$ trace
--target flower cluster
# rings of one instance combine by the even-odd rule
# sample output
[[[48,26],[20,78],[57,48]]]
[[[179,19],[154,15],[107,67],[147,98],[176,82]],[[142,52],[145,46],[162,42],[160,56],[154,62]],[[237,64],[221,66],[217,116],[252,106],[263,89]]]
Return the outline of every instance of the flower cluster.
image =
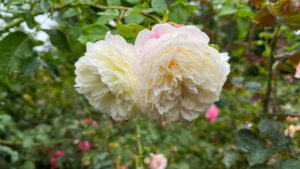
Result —
[[[87,43],[87,50],[84,56],[79,59],[75,64],[76,84],[75,86],[78,92],[84,95],[93,106],[102,112],[110,115],[113,119],[118,120],[129,119],[138,116],[142,116],[147,117],[152,120],[160,120],[169,122],[181,119],[192,120],[196,118],[202,113],[207,111],[214,102],[218,100],[223,85],[230,70],[227,53],[220,53],[214,48],[209,45],[209,39],[207,35],[194,26],[173,26],[169,24],[158,24],[153,27],[151,31],[146,29],[139,33],[134,46],[126,42],[124,38],[118,35],[112,35],[108,32],[104,40],[93,43]]]

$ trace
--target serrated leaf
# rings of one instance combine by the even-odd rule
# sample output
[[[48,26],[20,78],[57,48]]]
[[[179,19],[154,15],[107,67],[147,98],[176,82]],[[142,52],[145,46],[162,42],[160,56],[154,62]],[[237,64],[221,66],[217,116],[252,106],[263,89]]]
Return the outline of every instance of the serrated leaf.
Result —
[[[253,165],[260,164],[267,160],[272,154],[272,150],[268,149],[256,149],[252,151],[248,154],[247,153],[247,158],[248,162],[251,166]]]
[[[174,22],[178,24],[185,24],[188,18],[189,12],[185,5],[182,3],[178,3],[176,4],[171,6],[169,14],[169,20],[172,22]]]
[[[164,15],[166,12],[168,8],[167,3],[165,0],[152,0],[151,3],[151,5],[155,12],[156,12],[161,15]]]
[[[142,6],[138,5],[130,9],[124,13],[124,17],[131,15],[142,13],[150,13],[154,11],[153,9],[149,8],[145,8]]]
[[[6,72],[10,72],[14,70],[20,66],[22,60],[23,60],[32,56],[33,52],[32,47],[33,49],[33,43],[29,36],[22,32],[17,31],[19,32],[14,32],[5,37],[0,43],[0,70],[2,70]]]
[[[106,34],[109,30],[107,27],[99,24],[92,24],[90,25],[84,26],[82,29],[82,33],[79,38],[78,40],[83,44],[86,44],[88,42],[95,42],[99,40],[103,40],[104,39]]]
[[[49,35],[50,39],[51,42],[53,46],[57,47],[57,49],[63,52],[70,52],[70,49],[69,44],[65,35],[62,31],[54,29],[43,29],[43,31],[47,33]]]
[[[264,148],[266,144],[266,142],[258,135],[249,130],[245,129],[241,129],[235,132],[235,137],[237,142],[240,149],[246,152],[251,152],[252,150]]]

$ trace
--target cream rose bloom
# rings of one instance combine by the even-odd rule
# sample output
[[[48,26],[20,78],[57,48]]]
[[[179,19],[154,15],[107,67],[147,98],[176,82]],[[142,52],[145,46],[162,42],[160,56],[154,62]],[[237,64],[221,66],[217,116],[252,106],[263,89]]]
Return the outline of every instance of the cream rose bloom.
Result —
[[[84,56],[79,59],[75,64],[76,84],[75,86],[78,92],[84,95],[93,106],[102,112],[111,116],[113,119],[118,120],[128,119],[134,117],[139,112],[134,99],[134,92],[136,84],[136,79],[133,73],[133,63],[135,60],[135,54],[134,47],[126,42],[120,35],[111,35],[109,31],[104,39],[95,43],[87,43],[87,50]]]
[[[144,114],[150,118],[156,120],[164,120],[168,122],[180,119],[192,120],[198,117],[202,113],[206,112],[214,102],[218,100],[223,85],[230,70],[227,53],[220,53],[208,44],[210,38],[195,26],[184,26],[177,28],[167,24],[158,24],[153,27],[151,31],[145,29],[139,33],[135,43],[137,58],[135,69],[137,79],[136,98]]]

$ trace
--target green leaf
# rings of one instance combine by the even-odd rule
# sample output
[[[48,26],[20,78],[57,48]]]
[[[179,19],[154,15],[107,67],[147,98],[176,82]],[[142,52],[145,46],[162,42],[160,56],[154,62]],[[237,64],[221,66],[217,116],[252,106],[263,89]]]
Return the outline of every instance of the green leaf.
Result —
[[[246,87],[244,88],[250,92],[254,93],[258,91],[261,87],[261,83],[257,82],[246,82],[244,87]]]
[[[237,10],[234,6],[230,5],[226,5],[224,6],[218,10],[217,16],[223,16],[232,14],[236,12],[237,12]]]
[[[261,149],[265,147],[266,143],[260,136],[256,134],[249,130],[245,129],[241,129],[235,132],[235,137],[239,147],[242,151],[249,152],[256,149]]]
[[[143,0],[124,0],[127,2],[131,4],[137,4],[141,2]]]
[[[103,25],[110,23],[108,22],[114,19],[116,17],[112,16],[108,16],[105,15],[98,17],[96,23],[96,24]]]
[[[114,17],[119,16],[119,10],[115,9],[108,9],[102,12],[98,12],[97,15],[110,16]]]
[[[268,159],[272,154],[272,150],[268,149],[256,149],[252,151],[248,154],[247,155],[247,159],[249,163],[251,166],[254,165],[262,163]]]
[[[268,169],[267,165],[265,164],[258,164],[256,165],[251,167],[250,169]]]
[[[31,12],[29,11],[25,11],[25,19],[27,26],[31,29],[33,29],[35,27],[35,23],[34,18]]]
[[[34,162],[30,161],[26,161],[22,167],[22,169],[35,169],[36,168]]]
[[[144,13],[150,13],[154,11],[154,10],[150,8],[146,8],[142,6],[138,5],[130,9],[124,13],[124,17],[135,14]]]
[[[21,70],[22,75],[26,77],[32,76],[36,73],[38,69],[41,64],[41,63],[40,59],[36,57],[31,57],[33,58],[28,59],[23,66]]]
[[[231,84],[236,85],[242,84],[244,80],[244,78],[242,77],[233,77],[231,80]]]
[[[32,56],[33,52],[32,47],[33,49],[33,43],[31,39],[25,33],[21,32],[18,31],[10,34],[3,39],[0,43],[0,70],[4,70],[6,72],[10,72],[19,67],[21,63],[21,61],[27,58]]]
[[[250,30],[250,25],[246,19],[244,19],[238,18],[237,20],[237,24],[239,32],[238,33],[238,37],[240,41],[244,41],[246,38],[248,34],[249,28]]]
[[[226,153],[222,161],[223,163],[226,167],[226,168],[230,168],[238,159],[238,155],[239,155],[238,153],[230,152],[231,153]]]
[[[177,4],[171,6],[169,14],[169,19],[172,23],[173,22],[180,24],[185,24],[188,18],[188,12],[189,14],[188,10],[185,5],[181,3],[177,3]]]
[[[35,6],[34,11],[38,12],[43,13],[47,12],[51,7],[51,3],[50,2],[46,0],[43,0],[41,1]]]
[[[121,1],[119,0],[106,0],[108,5],[111,6],[120,6],[121,5]]]
[[[99,40],[103,40],[104,39],[106,34],[109,30],[110,29],[102,25],[98,24],[92,24],[90,25],[84,26],[82,29],[82,33],[79,38],[78,40],[83,44],[86,44],[88,42],[95,42]]]
[[[23,147],[26,148],[30,147],[33,143],[33,139],[29,136],[25,136],[27,137],[23,138],[22,143]]]
[[[124,25],[120,22],[118,22],[117,29],[117,33],[118,33],[126,38],[133,38],[135,39],[137,35],[141,30],[146,29],[145,27],[138,25],[134,24]]]
[[[3,152],[9,154],[11,158],[11,161],[14,162],[18,161],[19,157],[19,156],[18,152],[13,150],[9,147],[1,145],[0,146],[0,152]]]
[[[161,15],[164,15],[168,8],[167,4],[165,0],[152,0],[151,3],[151,5],[155,12],[156,12]]]
[[[124,17],[126,25],[127,24],[139,24],[143,22],[145,18],[143,15],[139,14],[133,14],[131,15],[130,15],[126,17]]]
[[[51,43],[58,49],[63,52],[70,52],[70,48],[66,37],[64,33],[62,31],[53,29],[52,30],[50,29],[43,29],[43,31],[44,31],[49,35]]]
[[[260,121],[258,125],[258,128],[260,132],[270,137],[277,135],[275,134],[281,131],[280,130],[282,126],[283,125],[279,122],[275,120],[264,119]]]
[[[285,136],[284,132],[282,130],[282,125],[280,122],[273,120],[263,119],[265,120],[261,120],[258,125],[258,128],[261,133],[263,133],[269,138],[276,150],[287,150],[290,143],[290,141],[289,137]]]
[[[300,167],[300,160],[299,159],[297,160],[293,159],[289,159],[285,161],[284,161],[282,165],[282,169],[299,169]]]
[[[54,64],[54,63],[49,60],[46,60],[42,62],[42,65],[47,68],[48,68],[49,71],[52,78],[56,81],[60,81],[59,76],[59,72],[57,68]]]
[[[64,12],[63,17],[71,17],[76,16],[80,14],[78,10],[75,8],[69,8],[68,10]]]

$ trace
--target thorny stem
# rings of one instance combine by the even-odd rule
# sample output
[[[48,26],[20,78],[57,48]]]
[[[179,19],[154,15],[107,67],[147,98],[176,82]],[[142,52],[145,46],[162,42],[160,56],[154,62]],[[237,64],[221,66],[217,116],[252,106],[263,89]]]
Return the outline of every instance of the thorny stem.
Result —
[[[108,9],[118,9],[123,11],[131,9],[132,8],[120,6],[109,6],[99,5],[94,3],[90,3],[84,2],[86,3],[80,2],[76,3],[70,4],[65,5],[55,6],[51,9],[54,10],[58,10],[69,7],[84,6],[88,6],[96,8],[103,10]],[[17,20],[16,21],[6,25],[3,30],[4,31],[6,31],[11,28],[17,26],[25,20],[24,18],[21,18]],[[162,21],[161,20],[150,15],[142,12],[140,14],[153,20],[157,22],[158,23],[162,23]],[[36,16],[41,14],[43,13],[37,13],[33,12],[33,16]]]
[[[268,69],[267,86],[265,96],[263,107],[263,113],[268,113],[269,111],[269,103],[271,91],[272,85],[272,80],[273,72],[272,70],[274,58],[274,54],[277,41],[277,38],[279,34],[280,30],[280,26],[277,26],[274,31],[271,43],[270,42],[271,48],[271,52],[269,56],[268,63]]]

